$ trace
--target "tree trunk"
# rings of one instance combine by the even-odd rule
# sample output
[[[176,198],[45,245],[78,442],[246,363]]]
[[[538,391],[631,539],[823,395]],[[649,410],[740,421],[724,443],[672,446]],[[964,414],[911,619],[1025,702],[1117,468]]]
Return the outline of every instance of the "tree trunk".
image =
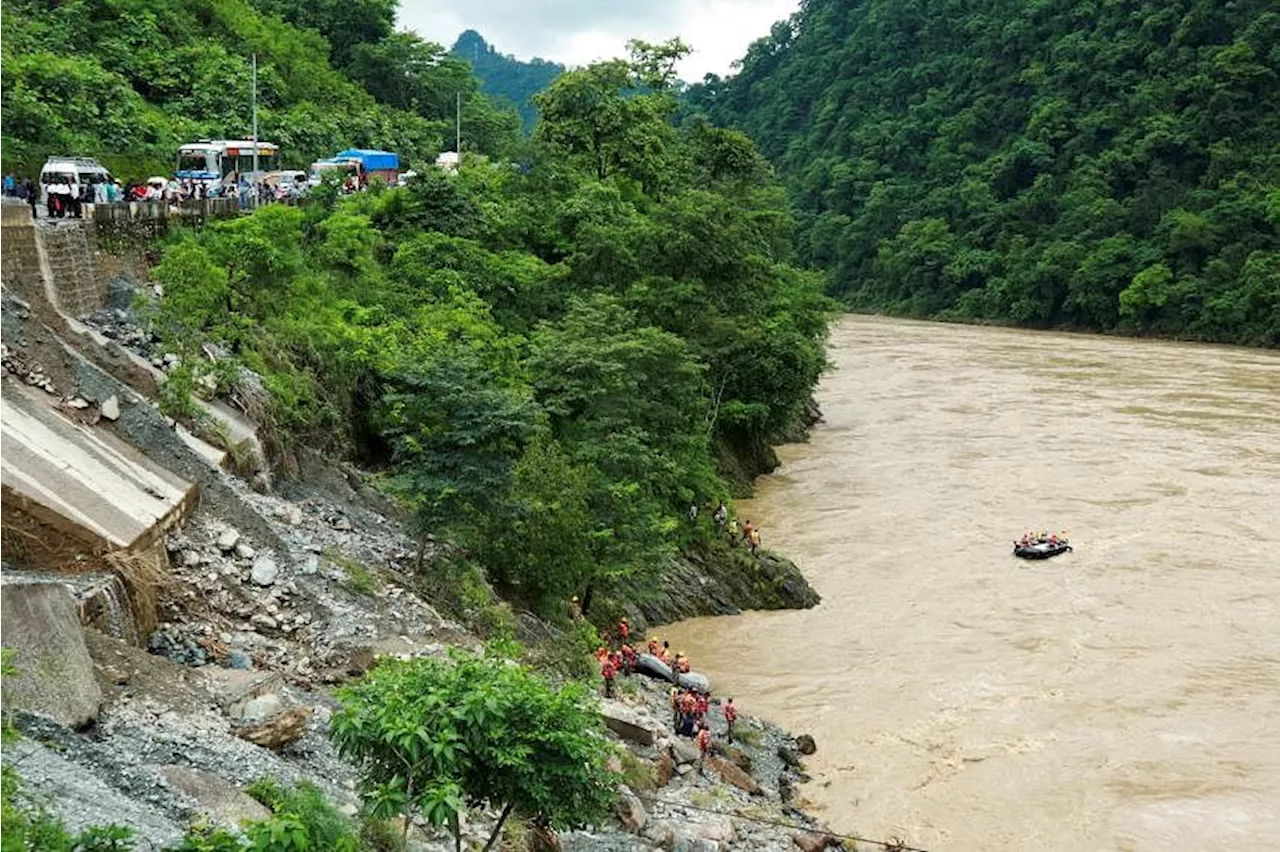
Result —
[[[460,830],[460,821],[458,815],[455,813],[453,821],[453,830],[455,838],[455,852],[461,852],[462,848],[462,842]]]
[[[505,821],[508,817],[513,807],[513,803],[508,803],[502,812],[498,821],[489,839],[484,848],[483,852],[489,852],[499,838]]]
[[[587,580],[583,594],[581,604],[581,612],[584,618],[587,616],[593,595],[594,587],[594,580]]]

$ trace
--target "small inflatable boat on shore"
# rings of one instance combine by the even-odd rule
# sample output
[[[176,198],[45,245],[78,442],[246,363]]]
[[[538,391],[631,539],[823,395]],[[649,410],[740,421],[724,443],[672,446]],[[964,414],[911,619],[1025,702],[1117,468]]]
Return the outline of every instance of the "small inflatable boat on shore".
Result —
[[[1015,543],[1013,552],[1015,556],[1023,559],[1040,560],[1050,558],[1072,550],[1071,546],[1064,542],[1037,541],[1026,545]]]
[[[678,685],[691,690],[705,694],[710,694],[709,678],[697,672],[680,673],[678,681],[671,667],[654,656],[646,653],[637,655],[635,669],[637,673]]]

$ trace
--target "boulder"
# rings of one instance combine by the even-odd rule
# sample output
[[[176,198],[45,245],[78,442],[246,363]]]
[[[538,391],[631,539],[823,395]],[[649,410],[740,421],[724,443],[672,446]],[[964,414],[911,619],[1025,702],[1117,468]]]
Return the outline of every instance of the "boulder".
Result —
[[[693,831],[695,839],[714,843],[719,848],[734,843],[737,838],[737,832],[732,820],[726,817],[712,817],[707,821],[696,826]]]
[[[697,838],[692,841],[690,848],[690,852],[720,852],[724,847],[722,844],[716,841],[704,838]]]
[[[264,720],[273,716],[284,709],[284,703],[280,696],[273,693],[269,693],[252,699],[245,703],[241,712],[241,716],[245,721],[254,722]]]
[[[240,534],[235,528],[228,528],[221,533],[216,542],[217,546],[221,551],[226,552],[231,551],[240,540]]]
[[[662,751],[659,756],[656,767],[655,774],[655,780],[658,787],[665,787],[670,781],[675,771],[675,763],[669,751]]]
[[[838,841],[832,835],[822,832],[808,832],[793,836],[792,843],[803,852],[821,852],[830,846],[838,845]]]
[[[48,717],[72,728],[83,727],[96,719],[103,698],[85,640],[75,600],[71,592],[60,583],[4,583],[0,590],[2,646],[13,651],[11,661],[18,674],[4,679],[3,704],[5,711],[21,710]]]
[[[727,782],[751,794],[759,792],[759,786],[753,778],[735,765],[724,758],[714,755],[708,755],[705,759],[705,766],[718,774]]]
[[[674,846],[676,838],[676,830],[669,821],[650,820],[644,835],[654,846],[668,851]]]
[[[647,821],[647,814],[639,798],[625,785],[619,785],[618,791],[619,797],[615,807],[618,818],[624,830],[632,834],[640,834]]]
[[[236,727],[232,730],[236,736],[273,751],[279,751],[300,738],[305,731],[307,723],[313,712],[312,707],[296,707],[277,714],[261,722]]]
[[[601,713],[606,726],[622,739],[645,746],[652,746],[659,735],[659,731],[655,723],[640,715],[630,708],[614,700],[604,699],[601,703]]]
[[[816,751],[816,744],[813,737],[807,734],[802,734],[796,738],[796,746],[799,752],[803,755],[813,755]]]
[[[108,420],[114,421],[118,419],[120,415],[120,409],[118,397],[113,394],[103,401],[101,405],[100,412],[102,417]]]
[[[234,550],[236,557],[244,559],[251,559],[255,557],[256,553],[255,549],[251,546],[241,540],[235,545]]]
[[[169,764],[159,770],[161,776],[170,786],[192,798],[198,803],[199,808],[223,824],[233,827],[239,827],[241,821],[260,821],[270,818],[271,813],[267,808],[221,777],[203,771]]]
[[[745,772],[750,772],[752,768],[752,761],[749,755],[741,749],[729,744],[716,742],[712,746],[714,751],[728,759]]]
[[[279,573],[279,569],[276,563],[270,556],[260,555],[253,562],[250,579],[256,585],[265,587],[274,584]]]
[[[698,748],[690,742],[682,738],[678,738],[672,741],[671,749],[672,755],[677,765],[691,764],[697,762],[700,757],[700,752]]]
[[[795,769],[801,767],[801,759],[799,753],[793,748],[783,745],[779,745],[776,752],[779,758],[790,768]]]

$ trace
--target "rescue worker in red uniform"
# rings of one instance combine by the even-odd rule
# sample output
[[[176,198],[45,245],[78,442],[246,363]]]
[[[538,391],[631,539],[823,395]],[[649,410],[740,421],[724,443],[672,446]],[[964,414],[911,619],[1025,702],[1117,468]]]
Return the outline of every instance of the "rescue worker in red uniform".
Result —
[[[733,698],[729,696],[723,708],[723,712],[727,727],[727,739],[729,743],[733,743],[733,731],[737,716],[737,710],[733,703]]]
[[[614,680],[616,676],[617,670],[611,657],[606,657],[602,664],[602,675],[605,687],[605,697],[612,698],[614,694]]]
[[[618,627],[618,633],[621,643],[626,644],[629,640],[629,625],[626,617],[622,617],[619,622]]]
[[[622,670],[625,676],[629,676],[634,672],[637,656],[635,650],[630,644],[624,644],[621,649],[622,663]]]
[[[697,743],[700,755],[699,769],[701,770],[704,765],[711,743],[710,733],[707,724],[703,722],[697,735]]]

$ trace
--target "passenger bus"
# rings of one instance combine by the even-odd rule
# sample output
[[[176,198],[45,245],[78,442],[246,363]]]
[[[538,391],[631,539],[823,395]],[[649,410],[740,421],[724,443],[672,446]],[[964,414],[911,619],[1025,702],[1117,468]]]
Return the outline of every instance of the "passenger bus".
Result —
[[[258,162],[256,172],[254,168],[255,141],[250,140],[203,140],[183,145],[179,148],[174,176],[180,181],[193,181],[205,183],[221,183],[234,171],[240,177],[257,182],[265,173],[279,170],[279,147],[272,143],[260,141],[256,143]]]

